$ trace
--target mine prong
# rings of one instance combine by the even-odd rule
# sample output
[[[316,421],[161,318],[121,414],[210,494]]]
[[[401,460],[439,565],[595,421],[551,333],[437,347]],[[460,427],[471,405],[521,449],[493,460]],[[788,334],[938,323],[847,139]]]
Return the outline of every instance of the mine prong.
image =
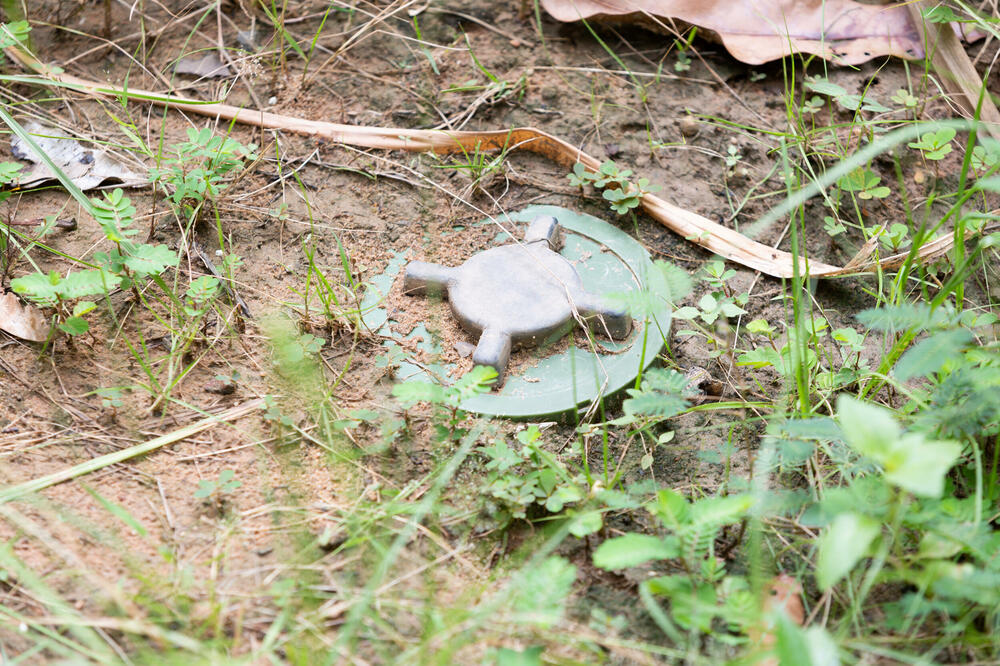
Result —
[[[446,298],[449,284],[457,278],[456,269],[437,264],[419,261],[412,261],[407,266],[405,272],[403,286],[404,293],[412,295],[430,294]]]
[[[570,295],[570,300],[575,309],[591,329],[597,332],[609,335],[612,339],[619,340],[626,338],[630,333],[632,325],[632,319],[624,305],[618,306],[613,305],[605,299],[582,290]]]

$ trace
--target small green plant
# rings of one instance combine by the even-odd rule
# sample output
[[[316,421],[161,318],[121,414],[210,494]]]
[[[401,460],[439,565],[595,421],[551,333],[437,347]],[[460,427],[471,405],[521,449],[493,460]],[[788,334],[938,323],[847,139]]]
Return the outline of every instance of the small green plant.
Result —
[[[159,278],[160,274],[170,267],[178,265],[179,259],[178,254],[162,244],[158,245],[134,242],[129,238],[140,232],[132,227],[136,210],[119,187],[110,193],[105,193],[104,199],[92,198],[93,210],[96,218],[108,240],[115,244],[115,249],[108,252],[95,253],[94,257],[105,270],[119,277],[123,288],[134,288],[137,281],[149,278],[159,281],[165,291],[169,291]]]
[[[487,512],[503,527],[513,519],[527,519],[530,509],[537,506],[552,514],[560,513],[568,506],[581,501],[587,496],[588,484],[584,475],[571,473],[567,466],[541,447],[540,430],[533,425],[517,434],[516,439],[519,445],[512,448],[502,438],[480,449],[481,453],[489,459],[486,468],[490,473],[483,487],[483,491],[490,499],[487,503]]]
[[[838,180],[837,184],[842,190],[855,193],[858,198],[863,200],[880,199],[888,197],[891,193],[889,188],[880,184],[882,178],[869,169],[859,167]]]
[[[573,186],[582,188],[588,184],[592,185],[596,188],[604,191],[602,195],[609,203],[611,208],[621,216],[639,207],[643,195],[659,190],[659,185],[651,185],[647,178],[639,178],[633,183],[628,180],[633,175],[630,169],[621,170],[614,161],[608,160],[602,164],[596,172],[591,172],[581,163],[575,164],[571,173],[567,176]]]
[[[115,411],[119,408],[124,406],[124,397],[125,389],[122,387],[102,387],[95,390],[94,393],[101,398],[101,404],[103,409]]]
[[[677,335],[700,335],[716,347],[711,353],[715,357],[729,351],[727,341],[705,327],[726,323],[728,319],[746,314],[744,307],[749,299],[749,294],[745,292],[736,293],[727,283],[736,274],[734,270],[725,268],[724,261],[710,261],[703,266],[702,279],[709,287],[711,291],[702,295],[695,306],[684,306],[677,309],[673,315],[676,319],[689,322],[696,328],[678,331]],[[699,319],[704,325],[698,324]]]
[[[471,180],[470,190],[482,190],[493,175],[501,172],[507,157],[505,150],[495,154],[481,149],[481,142],[477,142],[471,151],[461,147],[462,159],[455,158],[434,167],[454,170],[468,175]]]
[[[677,59],[674,65],[674,70],[677,72],[685,72],[690,70],[691,66],[691,58],[687,53],[686,49],[678,49],[677,54]]]
[[[56,319],[58,328],[71,337],[89,331],[89,323],[83,317],[96,308],[96,303],[89,301],[73,302],[84,297],[104,296],[122,283],[122,277],[101,269],[90,269],[68,273],[65,277],[53,270],[46,274],[38,272],[11,280],[11,287],[14,292],[41,306],[52,308],[56,311]]]
[[[804,101],[800,109],[801,112],[811,114],[815,114],[824,106],[825,102],[823,98],[814,94],[812,97]]]
[[[27,20],[16,20],[6,23],[0,23],[0,63],[6,61],[2,50],[15,46],[19,47],[27,44],[31,29]],[[7,10],[10,18],[12,14],[20,16],[20,7],[13,3],[12,8],[14,11]]]
[[[884,113],[892,110],[866,95],[850,94],[841,86],[831,82],[825,77],[816,76],[806,80],[805,85],[811,91],[819,94],[828,96],[844,109],[853,112],[866,111],[876,113]]]
[[[758,617],[757,606],[748,582],[743,576],[727,574],[724,563],[714,554],[720,529],[745,519],[754,503],[753,498],[746,494],[706,497],[690,501],[675,491],[665,489],[658,492],[655,500],[645,507],[667,533],[662,536],[632,533],[606,540],[594,551],[593,562],[599,569],[618,570],[641,566],[651,562],[674,561],[683,572],[653,577],[643,581],[641,598],[662,629],[676,639],[680,634],[673,622],[683,630],[712,634],[715,621],[720,619],[727,625],[745,629]],[[656,606],[655,595],[668,599],[671,605],[669,617]]]
[[[247,161],[256,159],[254,144],[245,146],[232,137],[215,135],[209,127],[198,130],[187,128],[188,141],[172,146],[172,155],[162,157],[159,167],[150,170],[151,177],[163,190],[173,204],[179,207],[196,208],[205,201],[217,199],[224,187],[224,179],[233,172],[243,169]]]
[[[891,101],[908,110],[911,110],[916,108],[918,104],[918,99],[906,89],[900,88],[894,92],[890,99]]]
[[[955,137],[957,131],[953,128],[945,127],[940,129],[922,134],[918,141],[907,143],[908,147],[918,150],[923,154],[924,158],[933,161],[939,161],[952,152],[952,147],[950,143]]]
[[[216,480],[204,479],[200,480],[193,496],[197,499],[208,500],[212,501],[217,505],[221,505],[225,498],[225,496],[230,494],[242,485],[242,482],[236,479],[234,470],[226,469],[221,471]]]
[[[833,237],[846,232],[846,228],[843,222],[832,216],[824,216],[824,229],[829,236]]]
[[[449,438],[463,430],[458,426],[465,417],[465,412],[461,410],[461,404],[473,396],[489,390],[490,386],[496,381],[497,373],[494,368],[487,366],[476,366],[454,383],[448,386],[424,381],[407,381],[394,386],[392,393],[404,408],[409,408],[420,402],[429,402],[435,409],[436,417],[433,419],[439,438]]]
[[[982,145],[978,145],[973,148],[970,165],[975,172],[980,175],[995,171],[1000,163],[1000,142],[991,138],[982,138]]]
[[[724,158],[727,169],[731,172],[743,158],[743,156],[736,145],[731,144],[727,146],[727,150]]]
[[[879,241],[894,252],[904,248],[910,244],[909,233],[909,229],[905,224],[899,223],[892,223],[888,229],[883,230],[879,236]]]

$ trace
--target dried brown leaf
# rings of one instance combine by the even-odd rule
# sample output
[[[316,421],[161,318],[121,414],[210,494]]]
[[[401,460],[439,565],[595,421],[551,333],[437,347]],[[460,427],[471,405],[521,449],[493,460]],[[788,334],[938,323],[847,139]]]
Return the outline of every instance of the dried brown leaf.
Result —
[[[93,189],[108,181],[117,182],[128,188],[147,184],[148,179],[125,166],[105,151],[98,148],[89,148],[56,130],[30,121],[25,126],[39,146],[68,177],[82,190]],[[57,179],[49,168],[20,137],[15,136],[11,141],[11,149],[16,158],[33,162],[32,166],[20,174],[16,184],[24,189]]]
[[[195,57],[181,59],[177,63],[174,69],[175,73],[196,76],[200,78],[227,78],[234,75],[228,65],[224,63],[216,53],[213,52],[199,58]]]
[[[846,65],[861,63],[876,57],[889,55],[910,59],[923,57],[921,34],[904,5],[883,6],[862,4],[851,0],[541,0],[542,7],[557,20],[566,22],[605,18],[635,19],[662,25],[662,19],[677,19],[714,32],[734,57],[748,64],[759,64],[799,52],[813,54]]]
[[[14,293],[7,293],[0,296],[0,329],[16,337],[35,342],[42,342],[48,339],[50,328],[49,322],[36,307],[28,305],[23,305]]]

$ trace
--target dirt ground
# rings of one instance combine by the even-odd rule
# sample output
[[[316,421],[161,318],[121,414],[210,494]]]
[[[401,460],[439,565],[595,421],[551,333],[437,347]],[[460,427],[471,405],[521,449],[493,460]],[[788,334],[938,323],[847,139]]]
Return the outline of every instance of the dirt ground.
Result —
[[[309,431],[305,396],[318,387],[290,387],[274,371],[263,323],[278,313],[292,314],[301,331],[326,339],[320,355],[341,416],[359,408],[401,418],[391,400],[392,376],[376,363],[385,350],[370,332],[302,306],[308,247],[330,280],[346,281],[337,243],[344,247],[353,280],[360,286],[383,270],[395,250],[451,265],[489,244],[497,229],[471,226],[485,217],[541,203],[567,207],[609,220],[640,240],[655,257],[694,271],[713,257],[643,215],[617,217],[600,198],[570,187],[563,168],[535,155],[515,154],[475,187],[467,172],[444,168],[449,157],[359,151],[287,133],[254,129],[131,102],[126,111],[72,94],[49,102],[38,88],[14,85],[9,95],[36,101],[22,110],[83,137],[109,141],[134,170],[146,168],[108,111],[127,113],[149,146],[182,142],[187,128],[211,127],[259,147],[260,160],[223,193],[216,219],[205,218],[186,238],[208,248],[225,247],[242,258],[234,286],[252,316],[227,308],[209,319],[201,340],[186,358],[197,362],[155,410],[141,358],[163,378],[170,344],[157,320],[132,308],[128,292],[112,296],[121,324],[97,316],[90,334],[48,348],[0,336],[0,484],[16,484],[146,441],[265,395],[277,395],[284,414]],[[274,55],[281,42],[263,13],[229,3],[216,31],[215,16],[194,30],[197,12],[184,2],[150,3],[132,16],[126,3],[112,4],[114,45],[86,35],[101,33],[101,3],[31,2],[34,49],[47,61],[89,78],[159,90],[170,80],[178,93],[305,118],[373,126],[434,127],[447,117],[468,130],[535,126],[661,184],[667,200],[735,228],[744,228],[780,199],[747,195],[756,187],[781,194],[777,177],[765,180],[780,161],[775,141],[737,127],[779,128],[787,124],[781,64],[752,67],[736,62],[714,43],[698,40],[690,71],[674,72],[668,37],[626,26],[604,28],[600,35],[634,72],[662,72],[645,78],[647,99],[585,28],[541,18],[542,42],[531,19],[518,18],[517,7],[463,1],[428,5],[418,17],[423,43],[399,38],[414,31],[404,11],[345,51],[338,35],[363,16],[349,11],[332,12],[305,76],[301,59]],[[323,537],[329,548],[314,561],[315,586],[335,598],[355,586],[366,565],[336,547],[352,507],[423,486],[442,453],[434,450],[428,410],[416,408],[410,433],[381,448],[378,427],[364,423],[347,431],[339,448],[297,441],[257,411],[135,459],[53,487],[15,506],[24,521],[0,520],[0,541],[76,608],[87,609],[97,590],[113,598],[138,594],[241,634],[248,649],[262,641],[274,614],[258,597]],[[650,479],[674,488],[713,488],[731,477],[746,477],[760,433],[742,425],[745,412],[689,414],[676,421],[674,442],[655,449],[652,467],[640,468],[641,446],[611,441],[629,483]],[[13,195],[5,212],[14,218],[77,217],[79,229],[48,235],[44,242],[69,257],[89,257],[101,240],[100,228],[58,187]],[[588,541],[571,539],[559,551],[581,567],[571,617],[585,623],[592,607],[611,608],[631,619],[633,636],[646,633],[631,602],[634,581],[590,567]],[[437,535],[465,561],[436,583],[445,588],[453,575],[467,583],[486,584],[499,554],[514,552],[533,528],[517,525],[499,542],[472,517]],[[700,338],[674,337],[666,363],[683,371],[700,366],[724,387],[716,399],[772,397],[783,389],[776,375],[757,383],[726,359],[712,359]],[[264,56],[242,60],[236,79],[199,80],[172,74],[172,63],[186,51],[236,45],[236,32],[253,26]],[[141,228],[182,253],[181,280],[207,272],[150,186],[129,189]],[[870,280],[849,279],[815,284],[814,297],[834,328],[854,325],[852,314],[870,305]],[[845,88],[886,99],[907,80],[903,62],[881,59],[853,69],[830,69],[829,78]],[[780,282],[738,266],[733,288],[751,294],[744,319],[784,320]],[[818,203],[807,221],[809,254],[831,264],[844,264],[862,243],[856,235],[827,236]],[[486,79],[466,48],[466,42],[483,68],[518,90],[501,100],[447,89]],[[214,480],[228,469],[242,483],[219,503],[194,498],[200,480]],[[302,20],[286,24],[292,36],[308,43],[327,5],[297,2]],[[0,587],[0,603],[31,616],[43,607],[16,587]],[[401,317],[446,321],[442,306],[411,299]],[[456,513],[476,514],[476,488],[458,486],[450,500]],[[576,438],[572,424],[548,428],[545,441],[556,451]],[[756,240],[788,249],[784,223],[755,231]],[[895,204],[873,202],[868,221],[890,223],[902,215]],[[43,269],[67,270],[72,263],[50,253],[32,252]],[[118,407],[104,407],[97,389],[128,386]],[[731,144],[743,155],[739,174],[728,174],[724,159]],[[735,443],[730,466],[715,463],[708,455]],[[102,498],[121,507],[137,523],[112,519]],[[917,197],[923,186],[907,163],[908,186]],[[223,618],[209,616],[214,599],[226,599]],[[4,279],[4,285],[31,267],[23,260]],[[233,392],[220,391],[219,376],[236,378]],[[432,560],[439,545],[430,540],[418,553]],[[79,33],[52,27],[59,13]],[[700,121],[692,134],[681,126],[694,113]],[[507,433],[523,426],[500,422],[491,427]],[[17,652],[18,637],[6,635],[3,643]],[[888,160],[875,166],[894,179]],[[461,362],[451,346],[444,360]],[[0,159],[12,159],[4,142]]]

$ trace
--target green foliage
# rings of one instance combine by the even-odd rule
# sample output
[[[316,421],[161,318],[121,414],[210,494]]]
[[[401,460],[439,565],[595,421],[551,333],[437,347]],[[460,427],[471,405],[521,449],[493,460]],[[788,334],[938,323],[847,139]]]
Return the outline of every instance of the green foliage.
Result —
[[[242,485],[241,481],[235,479],[235,472],[230,469],[225,469],[220,472],[216,480],[208,480],[204,479],[199,481],[198,487],[194,493],[195,499],[214,499],[217,501],[221,500],[224,496],[231,493]]]
[[[880,534],[881,530],[879,523],[867,516],[846,512],[837,515],[830,526],[821,536],[817,544],[816,579],[817,584],[822,590],[826,590],[839,581],[853,569],[861,558],[870,553],[871,547]]]
[[[467,399],[479,393],[487,391],[497,378],[497,372],[490,366],[477,366],[449,387],[434,383],[421,381],[410,381],[395,385],[393,389],[393,394],[404,407],[411,407],[421,401],[456,409]]]
[[[20,164],[11,162],[0,162],[0,188],[11,183],[19,177],[19,172],[22,167]],[[10,192],[4,191],[0,189],[0,204],[10,196]]]
[[[706,263],[703,268],[701,278],[707,284],[711,291],[702,295],[695,306],[684,306],[677,309],[672,316],[679,320],[684,320],[697,327],[695,330],[678,330],[678,335],[699,335],[705,338],[717,348],[711,354],[716,357],[726,352],[726,341],[719,339],[714,332],[698,324],[699,320],[709,327],[747,313],[743,306],[747,304],[749,297],[747,292],[734,292],[727,283],[735,274],[734,270],[725,268],[724,262],[715,260]]]
[[[845,191],[855,192],[858,198],[865,200],[887,198],[890,194],[890,188],[880,185],[881,178],[869,169],[859,167],[837,181],[838,187]]]
[[[952,147],[950,143],[955,137],[956,133],[955,129],[949,127],[945,127],[935,131],[931,131],[921,135],[918,141],[907,143],[908,147],[919,150],[927,160],[939,161],[952,152]]]
[[[480,451],[489,461],[486,465],[489,474],[481,490],[489,499],[486,504],[487,510],[500,526],[504,526],[514,519],[526,519],[533,506],[552,514],[561,513],[565,508],[580,502],[587,496],[588,486],[586,479],[583,475],[571,472],[567,466],[541,447],[539,430],[537,426],[531,426],[516,435],[517,444],[512,448],[503,440],[496,440],[489,446],[480,447]]]
[[[555,556],[547,558],[534,567],[525,568],[514,585],[512,606],[520,621],[529,623],[545,628],[554,626],[564,614],[566,602],[577,576],[577,568],[564,558]]]
[[[172,146],[170,155],[162,158],[159,167],[151,170],[151,178],[162,187],[174,205],[197,204],[218,198],[224,188],[224,179],[234,172],[243,169],[247,161],[257,159],[254,144],[245,146],[232,137],[215,135],[209,127],[198,130],[187,128],[188,141]]]
[[[140,232],[136,229],[131,228],[136,211],[129,198],[124,196],[122,189],[117,188],[110,193],[104,193],[104,200],[95,197],[91,199],[95,216],[107,239],[116,244],[116,249],[109,252],[95,253],[95,257],[105,269],[120,276],[123,280],[123,286],[130,286],[132,282],[152,276],[158,276],[169,267],[176,266],[179,261],[179,256],[165,245],[155,245],[133,242],[128,238]]]
[[[825,77],[817,76],[809,79],[805,82],[805,86],[813,92],[830,97],[839,105],[846,110],[855,112],[862,111],[877,113],[884,113],[891,110],[870,97],[854,94],[850,94],[840,85],[831,82]],[[820,105],[813,103],[817,111]]]
[[[594,551],[593,560],[595,566],[605,569],[614,570],[635,567],[650,561],[672,559],[678,557],[680,553],[679,544],[676,538],[667,539],[644,534],[629,533],[623,536],[606,540]]]
[[[650,184],[649,180],[645,178],[639,178],[633,183],[629,179],[632,175],[632,170],[626,169],[622,171],[614,161],[608,160],[602,164],[596,172],[591,172],[581,163],[575,164],[571,173],[567,176],[573,186],[582,188],[589,184],[604,191],[602,195],[609,203],[612,209],[621,216],[639,207],[642,195],[659,190],[659,186]]]
[[[887,481],[914,494],[927,497],[940,497],[944,489],[944,477],[961,455],[962,447],[957,442],[928,440],[923,434],[916,432],[903,434],[890,411],[846,396],[841,396],[837,404],[840,424],[847,442],[854,450],[880,465]]]
[[[70,301],[91,296],[105,296],[121,282],[121,278],[100,269],[91,269],[67,274],[64,278],[53,270],[49,274],[35,273],[11,280],[11,287],[14,292],[41,306],[55,308],[61,321],[57,324],[58,328],[69,336],[76,336],[89,331],[89,323],[82,317],[96,308],[96,303],[89,301],[81,301],[69,307]]]
[[[918,104],[917,98],[906,89],[900,88],[895,91],[890,99],[898,105],[908,109],[914,109]]]
[[[2,50],[14,46],[23,46],[27,41],[31,29],[29,23],[24,20],[20,20],[7,23],[0,23],[0,62],[3,62],[3,57]]]

